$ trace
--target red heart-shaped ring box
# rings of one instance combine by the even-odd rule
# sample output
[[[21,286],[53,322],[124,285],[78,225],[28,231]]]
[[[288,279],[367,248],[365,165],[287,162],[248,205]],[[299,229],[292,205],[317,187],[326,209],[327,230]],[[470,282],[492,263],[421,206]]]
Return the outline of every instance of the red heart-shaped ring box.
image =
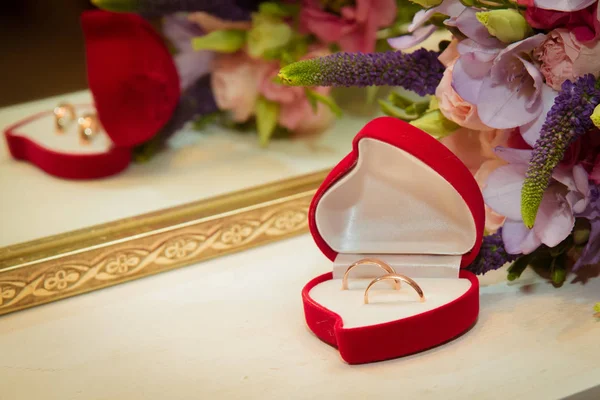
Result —
[[[309,210],[309,227],[318,247],[333,263],[333,271],[315,278],[304,287],[302,294],[306,320],[309,327],[321,340],[338,348],[341,356],[347,363],[358,364],[390,359],[418,352],[447,342],[468,330],[476,321],[479,309],[479,283],[475,275],[463,269],[475,259],[482,242],[485,213],[480,188],[466,166],[447,148],[425,132],[395,118],[382,117],[370,121],[355,137],[352,151],[330,173],[317,191]],[[406,275],[417,282],[425,294],[425,302],[420,302],[417,293],[404,283],[399,291],[381,281],[369,291],[370,303],[364,304],[363,297],[366,285],[383,272],[371,264],[355,268],[349,273],[349,290],[341,290],[343,275],[350,264],[364,258],[377,258],[390,264],[397,273]]]

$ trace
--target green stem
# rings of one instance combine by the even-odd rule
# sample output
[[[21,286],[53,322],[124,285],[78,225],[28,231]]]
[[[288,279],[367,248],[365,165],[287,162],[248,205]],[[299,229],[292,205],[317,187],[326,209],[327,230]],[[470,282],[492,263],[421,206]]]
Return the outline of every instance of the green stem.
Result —
[[[533,257],[533,254],[529,254],[521,257],[516,260],[508,269],[508,274],[507,278],[509,281],[513,281],[519,278],[529,264]]]

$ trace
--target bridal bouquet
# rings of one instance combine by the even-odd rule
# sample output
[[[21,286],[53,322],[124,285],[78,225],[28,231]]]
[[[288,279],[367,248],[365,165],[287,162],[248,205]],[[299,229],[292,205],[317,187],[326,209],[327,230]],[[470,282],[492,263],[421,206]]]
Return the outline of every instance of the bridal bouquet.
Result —
[[[407,33],[387,40],[393,51],[381,52],[344,52],[292,63],[283,67],[279,74],[281,80],[290,86],[390,86],[395,88],[387,98],[380,101],[384,112],[407,121],[435,136],[450,148],[471,170],[482,189],[486,206],[486,237],[478,258],[471,268],[474,272],[482,274],[511,262],[507,279],[516,280],[528,265],[560,287],[572,272],[581,281],[599,274],[600,252],[600,131],[600,12],[598,0],[411,0],[423,7],[414,16]],[[441,42],[439,52],[422,49],[410,52],[402,51],[418,44],[439,29],[449,30],[451,40]]]

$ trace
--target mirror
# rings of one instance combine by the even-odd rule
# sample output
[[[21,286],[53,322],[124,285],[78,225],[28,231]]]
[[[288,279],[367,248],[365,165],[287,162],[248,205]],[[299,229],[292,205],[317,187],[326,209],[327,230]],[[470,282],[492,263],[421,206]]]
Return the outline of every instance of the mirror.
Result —
[[[133,162],[120,173],[100,179],[71,180],[54,176],[23,160],[16,160],[5,140],[0,141],[0,219],[3,227],[0,231],[0,247],[10,246],[218,196],[331,168],[350,151],[352,138],[369,119],[382,114],[376,101],[366,102],[366,89],[336,89],[332,95],[345,112],[327,130],[318,134],[301,134],[272,139],[267,147],[260,146],[255,133],[226,128],[218,124],[209,124],[199,130],[189,123],[169,139],[165,148],[143,163]],[[21,49],[10,53],[0,67],[2,76],[10,78],[11,86],[1,94],[0,125],[4,128],[20,123],[12,132],[53,151],[92,155],[110,149],[110,138],[100,132],[91,145],[82,146],[77,138],[77,125],[70,125],[62,135],[54,132],[53,109],[63,102],[76,105],[79,113],[94,102],[86,81],[84,40],[80,25],[80,13],[95,8],[86,0],[79,0],[55,6],[33,1],[15,2],[3,17],[11,23],[0,24],[6,32],[2,40]],[[22,121],[40,113],[46,113],[31,121]],[[432,37],[431,44],[437,44],[440,38]],[[18,34],[20,41],[13,40]]]

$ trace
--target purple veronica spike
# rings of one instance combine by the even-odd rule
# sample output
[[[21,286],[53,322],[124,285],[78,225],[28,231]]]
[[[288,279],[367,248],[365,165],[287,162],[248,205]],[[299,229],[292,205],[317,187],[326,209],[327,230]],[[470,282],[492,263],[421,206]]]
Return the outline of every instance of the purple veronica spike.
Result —
[[[507,263],[515,260],[522,255],[518,254],[514,255],[506,252],[502,238],[502,227],[495,234],[489,235],[484,237],[483,242],[478,255],[474,262],[468,267],[470,271],[478,275],[482,275],[492,270],[499,269]]]
[[[595,128],[590,118],[596,105],[600,102],[600,83],[593,75],[589,74],[577,79],[575,83],[567,80],[562,86],[560,94],[556,98],[553,106],[548,113],[539,138],[535,143],[521,194],[521,212],[525,226],[533,227],[544,192],[548,186],[554,169],[562,160],[569,145],[578,138]]]
[[[288,65],[281,69],[279,76],[284,83],[294,86],[343,86],[347,87],[384,86],[399,86],[422,95],[433,94],[441,79],[445,68],[438,60],[439,53],[422,49],[420,49],[412,53],[404,53],[392,51],[377,53],[338,53],[322,57],[299,61]]]

